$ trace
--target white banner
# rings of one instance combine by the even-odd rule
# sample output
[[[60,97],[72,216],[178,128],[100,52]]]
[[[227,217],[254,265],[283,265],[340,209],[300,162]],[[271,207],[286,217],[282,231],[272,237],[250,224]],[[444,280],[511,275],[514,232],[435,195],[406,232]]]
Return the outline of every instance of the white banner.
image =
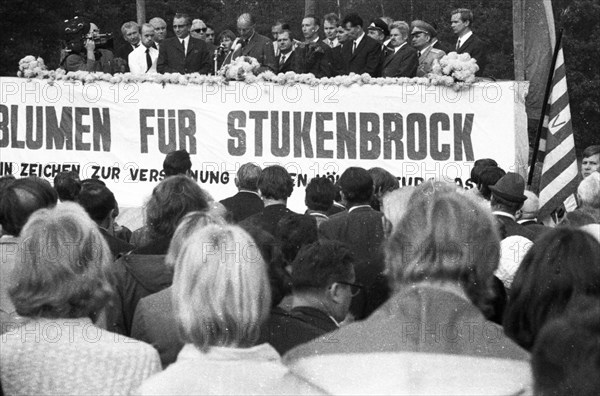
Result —
[[[470,172],[474,159],[495,158],[503,169],[524,173],[528,156],[527,131],[524,101],[528,83],[504,82],[480,83],[460,91],[442,87],[418,85],[318,86],[232,83],[222,86],[208,85],[112,84],[108,83],[54,82],[3,77],[0,81],[0,175],[13,173],[16,177],[35,175],[52,180],[60,170],[78,170],[82,179],[98,177],[113,191],[121,207],[140,207],[161,178],[162,162],[168,151],[185,148],[192,156],[194,178],[219,201],[235,193],[234,176],[241,163],[254,162],[262,166],[281,163],[295,179],[295,190],[287,206],[298,212],[304,212],[304,186],[316,175],[325,175],[336,179],[348,166],[383,167],[398,177],[401,185],[414,185],[431,178],[453,182],[470,189]]]

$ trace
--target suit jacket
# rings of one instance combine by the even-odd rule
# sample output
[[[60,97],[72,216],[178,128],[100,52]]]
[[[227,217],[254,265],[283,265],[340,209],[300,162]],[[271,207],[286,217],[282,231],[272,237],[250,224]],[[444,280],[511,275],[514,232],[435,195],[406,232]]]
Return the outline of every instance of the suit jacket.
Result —
[[[121,254],[126,253],[134,249],[134,246],[114,236],[109,234],[104,228],[98,227],[99,230],[102,235],[107,243],[112,254],[115,259]]]
[[[270,39],[255,32],[250,38],[246,44],[236,51],[234,51],[232,58],[234,60],[240,56],[249,56],[255,58],[261,66],[259,72],[270,70],[274,72],[277,71],[277,66],[274,53],[273,43]]]
[[[506,238],[506,237],[515,235],[522,236],[528,239],[533,242],[536,239],[537,233],[530,228],[519,224],[511,218],[506,216],[494,214],[499,231],[502,239]]]
[[[438,60],[447,54],[443,51],[438,49],[433,46],[430,46],[422,52],[418,59],[418,66],[416,74],[417,77],[422,77],[426,75],[431,72],[434,60]]]
[[[212,57],[208,49],[206,42],[202,40],[194,38],[190,36],[186,53],[184,56],[183,48],[178,37],[174,37],[168,38],[163,41],[160,46],[157,64],[157,71],[160,73],[174,73],[187,74],[197,72],[203,74],[210,74],[212,70],[212,65],[211,61]]]
[[[417,54],[417,50],[406,43],[399,49],[395,53],[391,52],[385,59],[382,66],[382,77],[408,77],[410,78],[416,76],[417,69],[419,64],[419,59]]]
[[[433,48],[443,51],[447,54],[456,50],[450,46],[438,40],[434,43]]]
[[[128,42],[123,45],[119,47],[115,50],[115,57],[121,58],[127,61],[130,53],[133,52],[134,48],[131,44],[130,45]],[[140,42],[136,48],[140,48],[141,44]]]
[[[343,46],[339,45],[333,48],[332,47],[331,62],[332,72],[332,76],[337,76],[346,74],[345,68],[344,59],[342,55]]]
[[[146,59],[146,53],[147,47],[140,45],[128,55],[128,64],[130,72],[135,74],[156,73],[157,71],[157,62],[159,53],[158,49],[154,47],[150,47],[150,52],[149,52],[152,63],[150,69],[148,69]]]
[[[278,73],[284,73],[288,72],[303,73],[302,63],[298,54],[297,49],[295,49],[288,55],[284,63],[280,65],[280,60],[282,55],[281,53],[277,56],[276,60],[278,67]]]
[[[461,46],[456,51],[458,54],[467,53],[476,60],[479,67],[479,71],[475,74],[478,76],[482,76],[484,72],[485,67],[487,63],[487,50],[488,48],[486,43],[473,33],[465,42],[461,42]]]
[[[295,213],[282,204],[268,205],[261,211],[247,218],[239,224],[243,227],[255,227],[267,232],[271,235],[274,236],[276,232],[277,224],[284,216]]]
[[[369,205],[348,211],[341,212],[332,216],[319,227],[319,238],[329,240],[335,240],[345,243],[350,249],[355,257],[354,267],[356,275],[356,282],[366,287],[352,300],[351,312],[359,318],[366,317],[381,303],[381,299],[386,297],[385,293],[380,296],[381,287],[385,288],[385,283],[381,277],[384,270],[384,258],[381,246],[384,239],[383,220],[383,213],[373,210]]]
[[[376,75],[379,62],[379,57],[381,50],[381,44],[365,34],[354,52],[352,54],[353,40],[347,40],[342,47],[342,56],[344,68],[344,74],[354,73],[359,74],[367,73],[373,76]]]
[[[321,40],[318,40],[313,43],[306,43],[300,44],[295,51],[299,51],[298,55],[303,61],[303,73],[312,73],[316,78],[329,77],[332,75],[331,59],[332,53],[331,47],[326,44]]]
[[[235,195],[220,201],[231,215],[233,223],[238,223],[246,218],[263,210],[264,206],[262,199],[255,193],[247,191],[240,191]]]

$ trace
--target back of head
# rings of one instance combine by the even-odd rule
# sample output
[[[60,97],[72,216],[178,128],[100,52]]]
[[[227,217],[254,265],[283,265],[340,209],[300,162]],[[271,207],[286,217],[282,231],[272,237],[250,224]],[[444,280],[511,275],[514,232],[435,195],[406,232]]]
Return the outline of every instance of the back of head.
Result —
[[[479,304],[488,292],[487,285],[498,265],[499,255],[499,240],[490,211],[479,204],[470,195],[457,191],[456,185],[429,181],[418,186],[412,195],[405,214],[396,226],[386,245],[386,259],[389,275],[397,285],[423,281],[444,281],[459,282],[475,304]]]
[[[332,181],[326,177],[312,178],[305,189],[305,204],[309,209],[319,211],[326,211],[330,209],[333,204],[336,193],[336,189]]]
[[[363,204],[368,204],[373,194],[373,179],[367,170],[359,167],[350,167],[341,175],[338,182],[346,200],[350,205]]]
[[[353,26],[358,26],[363,27],[363,21],[361,17],[357,14],[356,13],[352,13],[347,15],[346,15],[342,21],[342,26],[344,26],[345,27],[347,23],[350,23],[352,27]]]
[[[285,168],[278,165],[274,165],[265,168],[262,172],[258,180],[258,188],[261,194],[264,198],[278,200],[286,200],[291,194],[293,190],[293,180]]]
[[[93,221],[99,224],[105,220],[110,215],[111,211],[115,209],[117,204],[113,193],[105,186],[90,183],[86,183],[79,194],[77,201],[85,210]]]
[[[265,263],[252,238],[241,227],[230,225],[209,225],[194,231],[176,259],[173,286],[173,295],[174,307],[182,341],[188,343],[192,343],[201,350],[206,352],[211,346],[248,347],[253,345],[258,338],[260,326],[267,316],[271,305],[269,280]]]
[[[386,219],[391,223],[392,227],[395,227],[403,216],[407,213],[407,208],[416,187],[412,186],[407,186],[391,191],[383,195],[383,203],[381,209]]]
[[[33,213],[38,209],[50,207],[56,205],[58,197],[56,192],[46,180],[35,177],[29,177],[16,180],[4,188],[0,201],[0,221],[4,233],[9,235],[18,236],[29,217]]]
[[[577,191],[578,201],[580,206],[590,208],[595,210],[600,211],[600,172],[594,172],[581,181],[578,187]]]
[[[181,218],[191,211],[200,211],[208,209],[208,196],[194,180],[182,175],[178,175],[169,177],[160,182],[154,189],[150,198],[146,206],[146,223],[150,228],[154,238],[166,237],[170,238],[173,234]]]
[[[318,238],[317,224],[315,219],[311,216],[296,214],[290,214],[282,218],[277,225],[275,237],[280,241],[282,253],[284,258],[288,263],[292,262],[301,248],[306,245],[315,242]]]
[[[342,242],[323,240],[304,246],[299,252],[292,264],[292,287],[295,292],[302,291],[310,291],[321,292],[333,282],[352,281],[354,259],[349,249]]]
[[[258,181],[262,171],[261,167],[255,164],[251,163],[244,163],[240,168],[237,173],[238,188],[251,191],[257,191],[258,187]]]
[[[32,215],[22,231],[23,253],[19,266],[15,267],[15,280],[9,291],[17,312],[20,316],[54,318],[73,318],[88,317],[102,308],[110,297],[111,289],[106,276],[106,271],[111,262],[112,256],[106,243],[95,225],[80,206],[73,203],[66,203],[52,209],[41,209]]]
[[[387,192],[395,190],[399,188],[399,183],[398,179],[385,169],[378,167],[374,167],[368,170],[373,180],[375,194],[383,194]]]
[[[58,173],[54,179],[54,188],[56,191],[60,200],[63,201],[75,201],[81,189],[81,182],[78,173],[74,171],[66,171]]]
[[[521,219],[533,219],[537,217],[539,210],[539,199],[536,194],[529,190],[525,190],[524,194],[527,198],[523,204],[521,210],[522,214]]]
[[[475,184],[479,184],[481,182],[480,181],[479,177],[482,170],[490,166],[495,167],[499,166],[495,160],[488,158],[482,158],[484,159],[479,159],[475,161],[472,169],[471,170],[471,179]]]
[[[184,175],[188,174],[191,169],[192,165],[189,153],[185,150],[179,150],[168,153],[163,163],[163,169],[165,177],[182,174]]]
[[[534,394],[542,396],[580,395],[585,396],[594,396],[600,394],[600,339],[600,299],[584,299],[570,306],[566,314],[549,322],[541,329],[532,352],[532,370],[534,378]]]
[[[504,318],[504,329],[506,334],[525,349],[531,348],[540,329],[548,320],[562,313],[571,299],[577,296],[590,296],[600,299],[600,267],[598,263],[600,256],[600,244],[591,236],[583,231],[565,227],[554,229],[543,234],[529,250],[523,259],[516,273],[511,287],[509,301]]]
[[[487,166],[480,170],[479,177],[479,181],[478,186],[482,197],[489,201],[491,198],[491,191],[488,187],[495,185],[506,173],[504,170],[496,166]]]

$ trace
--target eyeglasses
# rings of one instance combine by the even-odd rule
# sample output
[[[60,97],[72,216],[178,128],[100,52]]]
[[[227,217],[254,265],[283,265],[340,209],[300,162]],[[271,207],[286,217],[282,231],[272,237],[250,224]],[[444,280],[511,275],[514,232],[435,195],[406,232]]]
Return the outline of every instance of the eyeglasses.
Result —
[[[343,281],[338,281],[335,283],[337,283],[350,286],[350,290],[352,297],[353,297],[360,293],[360,292],[363,288],[363,286],[359,284],[352,283]]]
[[[196,33],[205,32],[206,32],[207,28],[199,28],[191,30]]]

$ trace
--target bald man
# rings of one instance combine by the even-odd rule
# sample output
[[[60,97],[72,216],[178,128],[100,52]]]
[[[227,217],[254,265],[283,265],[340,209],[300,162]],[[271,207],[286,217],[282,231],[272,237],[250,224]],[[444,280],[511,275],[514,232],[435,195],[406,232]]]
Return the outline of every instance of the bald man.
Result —
[[[255,21],[251,14],[245,13],[239,16],[237,20],[237,26],[239,37],[232,47],[234,52],[232,58],[235,59],[240,56],[249,56],[255,58],[261,66],[258,72],[263,72],[268,70],[276,72],[277,70],[273,45],[270,39],[255,32]]]

